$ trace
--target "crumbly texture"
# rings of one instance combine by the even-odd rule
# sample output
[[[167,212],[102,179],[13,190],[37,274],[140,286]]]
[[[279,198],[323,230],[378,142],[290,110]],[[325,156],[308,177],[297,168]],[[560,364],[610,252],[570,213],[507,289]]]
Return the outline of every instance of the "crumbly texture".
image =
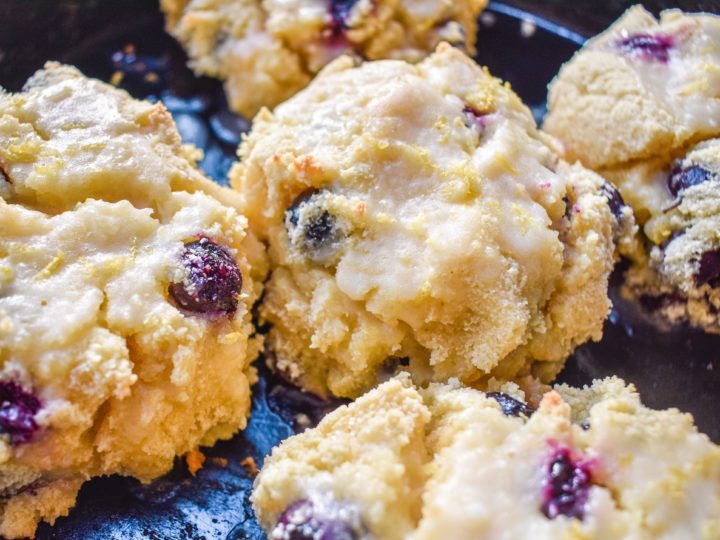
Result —
[[[640,5],[631,8],[605,32],[589,41],[562,69],[550,87],[548,102],[549,111],[543,128],[565,142],[568,155],[595,169],[612,167],[634,160],[668,155],[682,147],[720,132],[720,53],[720,17],[708,14],[686,14],[678,10],[665,10],[658,21]]]
[[[622,293],[637,304],[642,312],[661,327],[687,323],[710,332],[720,332],[720,293],[717,289],[720,272],[720,240],[716,234],[720,212],[716,193],[720,176],[720,144],[716,138],[720,133],[720,17],[707,14],[686,14],[674,9],[663,12],[658,21],[639,5],[631,9],[605,32],[590,41],[562,70],[551,86],[548,115],[543,128],[563,140],[569,155],[592,167],[617,185],[625,201],[632,207],[643,234],[633,248],[626,252],[633,262],[626,275]]]
[[[276,368],[303,387],[317,393],[354,397],[376,385],[399,365],[406,365],[418,380],[458,378],[469,384],[485,385],[490,378],[550,381],[576,344],[601,337],[602,323],[608,312],[607,279],[613,264],[613,237],[633,220],[628,208],[610,210],[603,179],[578,165],[567,165],[554,150],[554,141],[538,132],[529,111],[512,91],[447,43],[418,65],[389,60],[364,63],[357,68],[347,56],[330,64],[308,88],[272,112],[261,111],[239,152],[241,160],[230,173],[232,183],[241,193],[251,228],[269,246],[272,272],[259,314],[271,325],[267,353]]]
[[[262,245],[246,233],[246,220],[238,211],[237,195],[210,182],[196,167],[197,150],[183,146],[170,115],[162,105],[136,101],[124,92],[87,78],[71,67],[49,64],[29,80],[22,93],[0,95],[0,384],[4,395],[0,416],[0,535],[9,538],[32,536],[39,520],[51,522],[68,512],[82,483],[91,476],[121,473],[147,481],[169,470],[175,456],[231,435],[246,424],[254,371],[248,366],[260,346],[251,336],[250,305],[259,296],[263,257]],[[180,310],[169,294],[169,285],[182,280],[184,244],[199,238],[212,239],[234,260],[242,276],[242,288],[235,300],[237,309],[212,318]],[[24,414],[29,408],[6,394],[5,388],[22,389],[39,408],[25,422],[27,440],[18,440],[6,407]]]
[[[687,323],[713,333],[720,333],[720,139],[711,139],[693,147],[684,155],[671,162],[661,159],[652,160],[612,171],[608,177],[619,185],[628,203],[632,205],[642,226],[645,249],[634,256],[634,263],[627,272],[622,291],[626,297],[636,300],[644,312],[660,325]]]
[[[413,61],[421,59],[443,39],[472,52],[474,47],[478,15],[488,0],[460,0],[452,1],[417,0],[410,2],[395,0],[358,0],[354,1],[296,0],[161,0],[161,6],[166,15],[167,29],[183,44],[190,58],[190,64],[197,73],[216,77],[225,81],[225,88],[231,108],[250,118],[263,106],[273,107],[305,86],[320,69],[333,59],[345,53],[354,53],[366,59],[397,58]]]
[[[325,509],[334,504],[348,515],[359,515],[365,532],[348,538],[431,540],[441,538],[476,540],[563,539],[591,540],[640,539],[666,540],[684,538],[711,540],[720,535],[720,449],[694,427],[691,416],[673,409],[656,412],[643,406],[634,388],[613,377],[579,390],[562,385],[546,394],[531,417],[504,415],[497,401],[481,392],[455,384],[433,384],[425,390],[414,387],[406,375],[388,381],[352,403],[329,414],[317,427],[288,439],[271,453],[255,483],[252,501],[261,524],[273,540],[288,539],[276,525],[286,508],[297,501],[325,501],[313,506],[317,523],[323,523]],[[554,457],[564,455],[582,472],[573,486],[584,485],[577,514],[549,517],[543,509]],[[580,496],[570,488],[568,498]]]

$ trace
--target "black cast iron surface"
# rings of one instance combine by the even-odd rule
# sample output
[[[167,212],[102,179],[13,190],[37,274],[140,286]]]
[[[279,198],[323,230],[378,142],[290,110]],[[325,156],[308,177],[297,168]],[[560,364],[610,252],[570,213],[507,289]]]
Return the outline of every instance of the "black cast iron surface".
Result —
[[[88,75],[117,82],[137,97],[163,101],[174,116],[183,138],[205,149],[204,169],[216,180],[223,183],[241,133],[249,128],[249,122],[228,112],[219,82],[194,76],[185,66],[186,58],[175,42],[164,34],[156,3],[143,0],[76,0],[67,2],[4,0],[0,3],[0,15],[6,23],[0,41],[0,84],[13,91],[48,58],[78,65]],[[43,540],[232,540],[265,538],[254,519],[248,499],[254,476],[248,457],[259,466],[272,447],[304,426],[313,425],[340,402],[323,402],[281,382],[260,365],[261,377],[255,390],[249,427],[233,439],[204,450],[208,460],[194,478],[180,460],[171,474],[146,487],[131,479],[116,477],[92,480],[83,487],[76,508],[53,527],[42,525],[36,538]],[[606,326],[603,341],[582,346],[570,360],[560,380],[580,385],[614,373],[636,384],[648,405],[659,408],[673,406],[693,413],[700,428],[720,442],[720,420],[716,411],[720,386],[720,337],[682,330],[663,333],[637,322],[630,307],[619,302]],[[601,30],[631,3],[624,0],[592,1],[568,0],[512,0],[507,3],[494,3],[482,18],[477,60],[511,83],[539,118],[543,115],[546,85],[587,35]],[[718,0],[671,2],[690,10],[718,9]],[[651,0],[646,4],[654,11],[671,3]],[[518,6],[548,18],[517,10]]]

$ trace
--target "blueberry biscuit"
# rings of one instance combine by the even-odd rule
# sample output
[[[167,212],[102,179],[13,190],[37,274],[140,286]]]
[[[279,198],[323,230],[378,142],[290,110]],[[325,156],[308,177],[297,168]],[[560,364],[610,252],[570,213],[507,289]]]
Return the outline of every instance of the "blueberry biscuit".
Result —
[[[270,537],[276,540],[326,538],[392,540],[434,540],[440,538],[476,540],[568,539],[589,540],[692,538],[710,540],[720,536],[720,449],[694,427],[692,417],[673,409],[658,411],[644,407],[634,389],[613,377],[579,390],[562,385],[544,395],[536,409],[524,403],[516,386],[508,384],[489,394],[455,384],[433,383],[425,390],[414,387],[406,375],[390,380],[352,403],[329,414],[316,428],[290,438],[273,451],[256,480],[252,498],[257,516]]]
[[[344,53],[355,53],[367,59],[396,58],[418,61],[444,39],[473,52],[477,25],[476,19],[488,0],[458,0],[451,2],[424,1],[402,2],[394,0],[240,0],[161,0],[161,6],[167,17],[167,28],[186,48],[195,72],[223,79],[231,108],[250,118],[263,106],[274,106],[304,87],[317,72],[332,59]]]
[[[172,120],[162,105],[136,101],[113,87],[84,77],[72,68],[50,63],[28,81],[22,93],[0,95],[0,419],[0,535],[10,538],[32,536],[39,520],[51,522],[69,510],[83,481],[93,476],[121,473],[147,481],[169,470],[175,456],[233,434],[246,423],[250,398],[249,385],[255,376],[248,362],[257,354],[258,343],[248,339],[252,331],[249,308],[260,292],[257,284],[263,260],[261,245],[246,233],[246,220],[238,211],[237,195],[212,183],[195,167],[196,150],[182,145]]]
[[[251,228],[269,245],[272,273],[259,314],[271,325],[267,351],[274,366],[292,380],[315,393],[357,397],[399,366],[406,366],[418,380],[458,378],[465,382],[484,386],[491,378],[549,382],[575,346],[589,339],[599,339],[608,310],[607,279],[613,264],[614,237],[622,239],[632,227],[632,214],[609,184],[579,165],[571,166],[559,158],[553,140],[538,131],[528,110],[512,91],[447,43],[418,65],[392,60],[369,62],[355,68],[349,56],[335,60],[303,91],[271,112],[261,111],[240,151],[241,161],[230,173],[233,185],[240,190]]]
[[[658,22],[640,6],[632,8],[604,33],[592,40],[564,67],[550,88],[549,111],[544,128],[564,141],[568,154],[591,166],[615,184],[634,211],[643,233],[641,242],[627,252],[634,263],[626,275],[622,294],[636,302],[641,310],[661,326],[686,322],[710,332],[720,332],[720,294],[716,289],[720,272],[720,241],[716,232],[720,208],[716,201],[720,166],[717,137],[720,133],[720,17],[706,14],[685,14],[675,9],[663,12]]]

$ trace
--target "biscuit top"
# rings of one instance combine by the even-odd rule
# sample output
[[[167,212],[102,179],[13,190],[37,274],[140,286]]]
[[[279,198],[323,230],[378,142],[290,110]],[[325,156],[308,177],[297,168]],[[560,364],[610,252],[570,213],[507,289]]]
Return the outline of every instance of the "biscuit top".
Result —
[[[675,9],[663,11],[658,21],[640,6],[632,8],[606,32],[589,42],[587,49],[620,57],[642,82],[644,87],[663,103],[684,131],[683,136],[690,137],[697,133],[717,132],[720,127],[720,28],[720,17],[702,14],[687,14]]]
[[[429,363],[439,379],[457,375],[467,382],[489,374],[503,358],[541,334],[547,340],[533,351],[535,358],[561,362],[573,344],[598,334],[608,305],[604,280],[612,263],[614,218],[601,191],[604,180],[579,166],[573,167],[560,160],[554,140],[538,131],[530,113],[515,93],[461,52],[445,44],[418,65],[390,60],[355,65],[347,56],[334,61],[306,89],[274,110],[261,112],[240,149],[241,161],[230,174],[244,201],[243,210],[256,234],[268,243],[272,262],[280,268],[264,309],[301,311],[298,301],[313,302],[310,347],[293,344],[293,356],[319,354],[340,359],[335,391],[356,393],[359,387],[369,388],[368,372],[391,356],[409,356]],[[345,312],[342,325],[332,322],[329,308]],[[571,310],[589,315],[560,322]],[[519,352],[513,369],[520,370],[527,351]],[[289,297],[297,291],[314,295],[313,300]],[[347,339],[359,348],[347,352]],[[382,337],[369,345],[372,333]],[[281,317],[288,325],[295,316]],[[291,271],[293,284],[284,281]]]
[[[550,87],[548,115],[544,127],[565,142],[569,153],[593,168],[610,167],[633,160],[668,154],[691,142],[718,134],[720,128],[720,17],[707,14],[687,14],[677,10],[665,10],[658,21],[640,5],[631,8],[605,32],[590,40],[561,71]]]
[[[171,116],[162,104],[132,99],[126,92],[96,80],[87,78],[74,68],[50,62],[29,79],[21,93],[3,95],[0,101],[0,169],[12,182],[0,182],[0,195],[7,201],[53,214],[72,209],[78,203],[90,198],[112,202],[128,200],[137,208],[148,208],[162,213],[163,205],[173,191],[203,191],[220,200],[236,205],[237,197],[231,190],[224,190],[203,175],[194,163],[200,155],[192,146],[183,145]]]
[[[326,192],[324,204],[345,222],[354,240],[338,253],[336,279],[352,299],[416,298],[436,274],[453,271],[446,263],[459,260],[472,250],[474,239],[483,239],[484,250],[514,259],[528,274],[528,288],[542,295],[546,286],[532,287],[562,263],[562,247],[552,226],[562,220],[567,182],[552,171],[556,157],[540,138],[528,110],[514,94],[489,75],[472,66],[459,52],[449,49],[417,67],[401,62],[368,63],[354,70],[348,58],[333,64],[311,89],[275,110],[276,120],[293,128],[270,136],[254,151],[280,153],[290,144],[296,156],[310,156],[291,165],[300,168],[301,181]],[[484,260],[487,280],[496,279],[502,271],[501,256]]]

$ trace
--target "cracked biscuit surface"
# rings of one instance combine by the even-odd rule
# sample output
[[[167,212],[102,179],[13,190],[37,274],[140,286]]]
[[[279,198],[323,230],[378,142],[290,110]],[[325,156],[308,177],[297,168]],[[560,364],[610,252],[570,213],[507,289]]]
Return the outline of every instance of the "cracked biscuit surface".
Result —
[[[458,50],[444,44],[432,56],[416,65],[390,60],[364,63],[357,68],[347,56],[334,61],[306,89],[274,110],[260,113],[239,152],[242,160],[230,173],[233,184],[241,193],[251,229],[269,246],[272,272],[259,314],[271,324],[267,351],[275,367],[301,386],[319,394],[357,396],[403,364],[420,380],[458,378],[467,384],[486,385],[491,378],[547,382],[557,373],[567,355],[581,342],[599,338],[610,306],[606,283],[613,264],[614,240],[632,228],[632,215],[600,177],[578,165],[572,166],[560,159],[553,140],[538,131],[530,113],[515,94]]]
[[[254,487],[252,499],[258,518],[272,540],[296,538],[399,539],[510,540],[526,539],[627,540],[714,539],[720,532],[720,449],[694,427],[692,417],[674,409],[658,411],[644,407],[633,387],[616,378],[595,381],[592,386],[578,389],[560,385],[543,396],[536,411],[524,404],[517,386],[508,383],[500,388],[503,392],[488,394],[456,384],[434,383],[424,390],[413,386],[408,376],[398,376],[328,415],[318,426],[285,441],[267,458]]]
[[[190,64],[196,72],[223,79],[230,107],[250,118],[263,106],[273,107],[303,88],[321,68],[333,59],[345,53],[354,53],[366,59],[397,58],[413,61],[421,59],[443,39],[473,52],[478,14],[486,6],[487,0],[458,0],[451,2],[438,2],[434,0],[416,0],[409,2],[394,0],[215,0],[161,0],[161,6],[166,15],[167,28],[184,46],[190,58]]]
[[[30,79],[21,93],[0,95],[0,334],[0,535],[10,538],[32,536],[40,519],[51,523],[69,510],[82,483],[92,476],[120,473],[148,481],[170,470],[175,456],[230,436],[246,423],[254,374],[248,363],[257,354],[258,344],[251,338],[250,306],[260,293],[258,275],[263,263],[262,246],[246,233],[246,219],[238,212],[237,195],[210,182],[195,165],[197,151],[182,144],[171,117],[162,105],[133,100],[126,92],[84,77],[73,68],[50,63]]]
[[[543,127],[563,141],[568,153],[612,181],[632,208],[642,229],[641,241],[628,254],[634,263],[626,275],[623,292],[659,325],[687,323],[710,332],[720,332],[720,294],[717,287],[720,274],[720,242],[716,230],[720,209],[717,199],[720,123],[720,17],[708,14],[685,14],[678,10],[664,11],[658,21],[640,6],[632,8],[603,34],[591,40],[562,70],[550,88],[549,113]]]

